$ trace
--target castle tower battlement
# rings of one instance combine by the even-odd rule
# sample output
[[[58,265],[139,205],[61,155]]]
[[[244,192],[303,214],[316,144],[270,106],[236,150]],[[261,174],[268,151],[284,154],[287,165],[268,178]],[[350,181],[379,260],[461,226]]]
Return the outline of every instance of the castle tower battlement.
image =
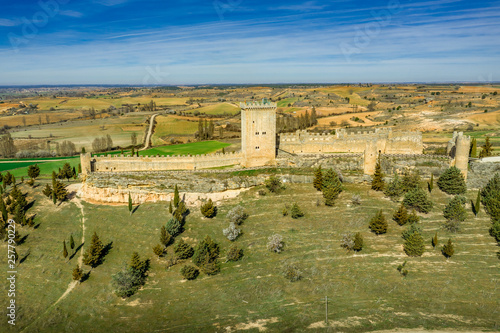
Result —
[[[277,105],[263,98],[262,102],[240,103],[241,111],[241,136],[242,152],[243,156],[242,165],[246,167],[250,167],[276,164],[276,113]]]

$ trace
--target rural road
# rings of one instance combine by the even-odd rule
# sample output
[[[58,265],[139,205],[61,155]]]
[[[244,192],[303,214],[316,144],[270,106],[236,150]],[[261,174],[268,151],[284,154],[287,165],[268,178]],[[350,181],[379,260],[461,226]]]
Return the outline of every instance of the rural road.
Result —
[[[155,117],[159,114],[153,114],[150,121],[150,125],[148,133],[145,140],[144,148],[140,149],[141,150],[145,150],[149,148],[150,144],[150,140],[153,133],[154,121]]]

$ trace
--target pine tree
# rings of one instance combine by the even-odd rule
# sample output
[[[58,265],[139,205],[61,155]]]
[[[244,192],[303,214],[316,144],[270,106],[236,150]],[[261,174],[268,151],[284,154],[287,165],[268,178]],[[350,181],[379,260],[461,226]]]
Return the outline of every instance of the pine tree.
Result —
[[[160,232],[160,243],[166,247],[167,246],[171,243],[172,239],[172,237],[167,231],[166,227],[164,226],[162,226]]]
[[[378,235],[383,234],[387,232],[388,224],[383,213],[381,209],[371,220],[369,224],[369,229],[370,227],[371,231]]]
[[[395,171],[393,178],[385,188],[384,191],[384,195],[388,196],[393,201],[397,201],[403,195],[404,191],[404,187],[402,182],[398,174]]]
[[[425,248],[424,241],[420,233],[416,232],[409,236],[409,238],[405,241],[404,246],[404,250],[407,255],[412,257],[421,256],[424,252]]]
[[[465,193],[467,189],[464,177],[460,170],[455,167],[450,167],[440,176],[437,182],[438,187],[444,192],[450,194],[460,194]]]
[[[357,252],[361,251],[363,247],[363,238],[362,236],[358,231],[355,235],[354,239],[354,243],[353,250]]]
[[[470,157],[475,158],[477,157],[477,140],[474,138],[473,138],[471,143],[470,156]]]
[[[95,231],[91,239],[91,243],[90,246],[84,254],[83,259],[83,263],[90,266],[94,268],[97,267],[100,263],[102,258],[101,257],[103,253],[104,249],[104,245],[103,244],[99,238],[96,232]]]
[[[325,174],[323,178],[322,188],[323,194],[325,201],[325,205],[329,206],[333,206],[335,202],[339,195],[343,190],[342,184],[338,175],[333,169],[329,169]]]
[[[128,208],[130,215],[132,215],[133,205],[130,193],[129,191],[128,200]]]
[[[72,276],[73,276],[73,280],[76,281],[80,282],[83,276],[83,271],[78,264],[77,264],[73,271]]]
[[[70,235],[70,242],[69,240],[70,248],[73,250],[75,246],[75,244],[74,239],[72,235]]]
[[[50,185],[48,184],[46,184],[46,185],[42,192],[46,197],[50,198],[52,194],[53,191]]]
[[[40,169],[37,164],[35,164],[28,167],[28,176],[32,179],[34,180],[35,179],[40,175]]]
[[[193,247],[186,243],[185,243],[183,239],[179,239],[174,246],[174,252],[179,259],[187,259],[193,256],[194,252],[194,251]]]
[[[322,172],[321,165],[315,170],[314,175],[313,186],[319,191],[323,190],[322,189],[323,177]]]
[[[208,235],[196,246],[192,261],[199,267],[203,267],[207,263],[215,262],[219,256],[220,250],[219,245],[212,240]]]
[[[177,184],[175,185],[174,194],[174,207],[177,208],[179,204],[180,200],[178,188]]]
[[[402,203],[399,208],[395,213],[393,216],[393,220],[399,225],[401,226],[406,224],[408,221],[408,213],[406,208]]]
[[[443,245],[442,250],[441,250],[443,255],[447,258],[450,258],[454,253],[454,249],[453,244],[450,238],[447,243],[448,244]]]
[[[172,216],[167,223],[165,227],[166,227],[166,231],[173,237],[177,237],[181,232],[182,234],[183,228],[181,222],[174,217]]]
[[[438,242],[437,231],[432,239],[431,243],[434,248],[436,248],[437,244],[438,246]]]
[[[467,213],[463,205],[463,198],[459,196],[456,196],[448,203],[443,212],[445,219],[453,221],[461,222],[465,220],[466,218]]]
[[[384,177],[379,159],[376,164],[375,171],[372,180],[371,188],[376,191],[383,191],[385,184],[383,177]]]
[[[66,258],[68,257],[68,253],[65,241],[63,241],[63,257]]]
[[[56,181],[53,189],[53,193],[55,194],[56,199],[62,202],[66,200],[68,193],[63,183],[59,181]]]
[[[16,204],[15,206],[14,215],[14,220],[21,225],[23,225],[24,226],[26,221],[25,214],[25,213],[21,205],[20,204]]]
[[[430,180],[428,184],[428,188],[430,194],[431,193],[433,189],[434,183],[433,174],[431,174],[431,176]]]

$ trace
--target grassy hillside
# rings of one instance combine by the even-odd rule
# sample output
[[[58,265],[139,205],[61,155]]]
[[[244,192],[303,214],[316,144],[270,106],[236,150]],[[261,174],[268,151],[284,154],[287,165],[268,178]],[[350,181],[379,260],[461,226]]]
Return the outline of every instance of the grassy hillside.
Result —
[[[72,234],[80,245],[82,229],[80,210],[70,201],[55,208],[49,200],[40,196],[41,186],[29,195],[37,201],[29,213],[37,213],[38,229],[20,228],[21,235],[29,234],[26,242],[18,247],[20,257],[28,256],[19,267],[18,296],[19,311],[18,330],[32,324],[25,332],[50,332],[73,331],[114,332],[118,331],[141,332],[203,332],[250,329],[254,331],[266,328],[270,331],[324,331],[325,295],[330,298],[329,327],[332,331],[353,332],[399,328],[498,330],[500,305],[498,246],[488,234],[489,219],[482,211],[477,219],[469,212],[461,233],[451,234],[441,229],[442,209],[450,197],[436,189],[433,193],[435,207],[430,214],[421,216],[427,250],[421,258],[407,258],[402,249],[401,228],[389,219],[397,206],[363,185],[346,184],[346,189],[334,207],[316,206],[322,195],[309,185],[291,185],[280,195],[258,196],[256,188],[220,205],[217,217],[213,219],[202,218],[197,207],[191,207],[182,238],[192,246],[209,234],[222,248],[222,269],[220,274],[211,277],[202,275],[193,281],[184,281],[179,273],[184,263],[166,269],[165,260],[155,258],[150,248],[158,242],[159,229],[168,220],[168,206],[164,203],[141,205],[131,217],[126,206],[97,206],[84,203],[86,243],[95,230],[105,244],[112,242],[112,248],[102,265],[92,270],[89,279],[78,286],[56,305],[52,306],[64,292],[71,281],[71,271],[76,264],[77,256],[67,262],[61,257],[62,241]],[[121,269],[134,250],[153,261],[146,285],[133,296],[125,300],[115,297],[111,285],[111,276]],[[241,227],[244,233],[235,241],[244,251],[243,260],[224,264],[225,253],[231,244],[221,233],[228,224],[225,218],[228,210],[241,203],[251,216]],[[348,253],[339,246],[343,233],[361,231],[365,240],[365,248],[359,254]],[[368,220],[381,206],[389,222],[388,234],[377,236],[369,232]],[[451,237],[455,244],[455,255],[447,260],[429,243],[436,230],[441,244]],[[282,277],[283,262],[293,262],[303,273],[303,280],[292,283]],[[297,221],[281,215],[282,207],[297,201],[307,215]],[[267,238],[274,233],[282,234],[285,244],[284,252],[278,254],[266,250]],[[406,260],[409,273],[405,279],[395,268]],[[362,206],[352,206],[349,201],[354,193],[361,194]],[[0,330],[7,331],[6,321],[1,321]],[[3,255],[0,264],[7,265]],[[467,194],[472,199],[475,193]]]
[[[167,146],[157,147],[139,152],[139,155],[143,156],[148,155],[189,155],[196,155],[212,153],[225,147],[231,146],[230,144],[216,141],[205,141],[201,142],[196,142],[184,144]]]

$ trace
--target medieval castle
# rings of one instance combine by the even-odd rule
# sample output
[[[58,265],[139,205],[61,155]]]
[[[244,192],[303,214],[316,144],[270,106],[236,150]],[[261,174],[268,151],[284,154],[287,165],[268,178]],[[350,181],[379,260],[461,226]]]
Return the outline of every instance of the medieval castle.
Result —
[[[231,166],[248,168],[270,166],[289,166],[300,165],[300,160],[314,157],[318,160],[333,160],[341,158],[353,158],[365,175],[373,175],[378,158],[430,158],[430,155],[423,155],[422,132],[399,132],[384,128],[371,131],[348,132],[344,129],[337,130],[336,134],[319,134],[302,131],[277,135],[276,130],[276,114],[277,104],[264,100],[261,102],[241,103],[241,151],[236,153],[180,156],[93,156],[89,153],[81,155],[82,174],[87,175],[93,173],[115,173],[181,170],[199,170]],[[445,164],[457,166],[467,178],[470,138],[456,132],[448,145],[448,153]]]

